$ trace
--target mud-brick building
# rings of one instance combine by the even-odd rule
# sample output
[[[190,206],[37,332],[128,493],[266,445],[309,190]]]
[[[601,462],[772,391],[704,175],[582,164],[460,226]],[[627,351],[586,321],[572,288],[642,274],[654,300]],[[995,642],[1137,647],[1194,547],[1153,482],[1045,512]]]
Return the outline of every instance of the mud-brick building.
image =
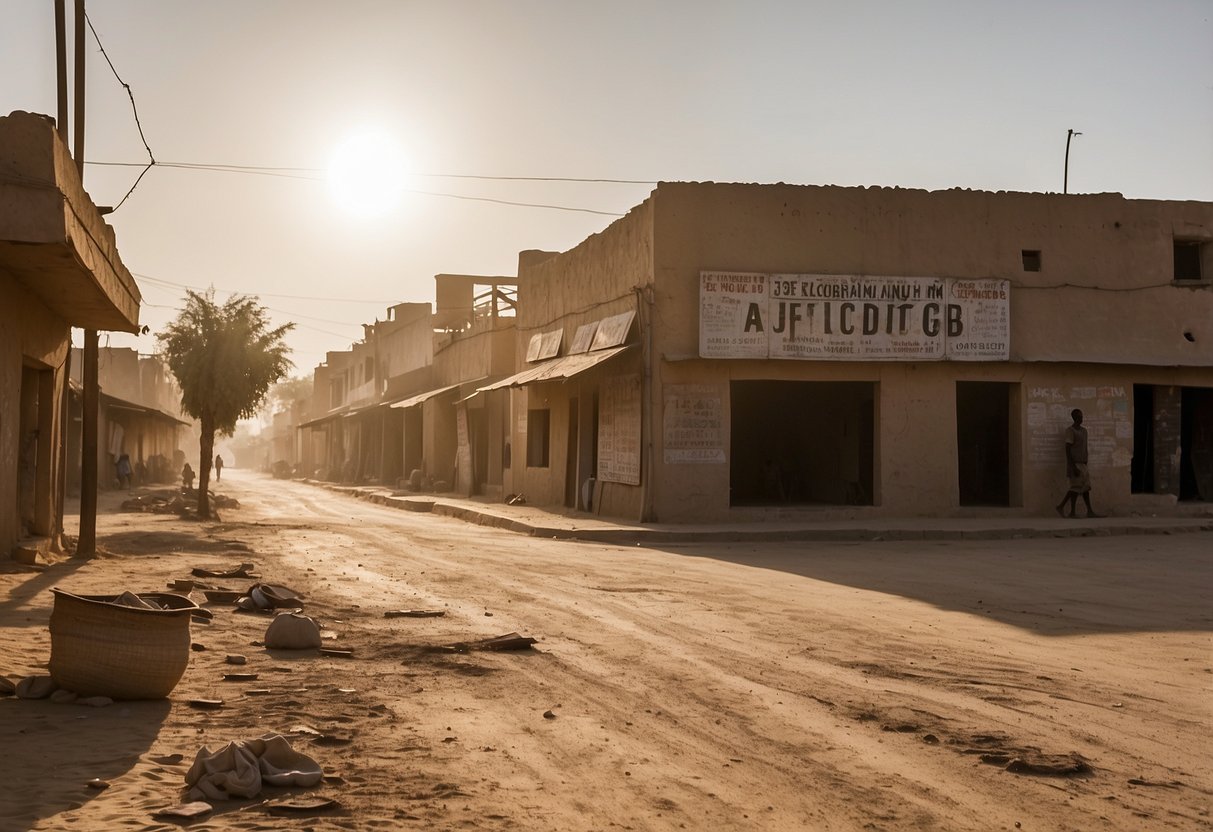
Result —
[[[662,521],[758,520],[807,514],[828,517],[1049,513],[1065,490],[1062,436],[1074,407],[1085,412],[1096,508],[1120,513],[1207,511],[1213,498],[1213,203],[1128,200],[1117,194],[1073,195],[771,185],[663,183],[628,215],[566,253],[530,258],[519,265],[518,372],[482,391],[510,390],[507,440],[513,448],[504,486],[535,504],[577,506],[610,515]]]
[[[133,332],[138,328],[140,291],[119,257],[112,231],[84,189],[75,164],[49,117],[16,111],[0,120],[0,389],[6,392],[0,399],[0,556],[6,556],[23,536],[54,538],[61,532],[66,475],[65,437],[67,432],[70,341],[70,327]]]
[[[98,382],[100,390],[97,434],[98,438],[96,467],[99,489],[118,487],[117,461],[126,454],[132,467],[134,485],[179,482],[181,469],[190,451],[196,454],[200,427],[181,410],[181,390],[166,364],[160,356],[142,355],[132,348],[103,347],[98,349]],[[72,383],[67,440],[67,485],[69,494],[78,493],[81,478],[83,409],[82,390],[83,350],[74,347],[71,362]]]

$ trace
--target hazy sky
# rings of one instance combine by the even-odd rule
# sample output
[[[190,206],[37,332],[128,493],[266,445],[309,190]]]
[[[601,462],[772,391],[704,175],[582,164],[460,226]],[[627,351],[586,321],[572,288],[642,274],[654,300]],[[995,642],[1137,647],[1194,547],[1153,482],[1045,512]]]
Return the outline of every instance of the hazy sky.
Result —
[[[398,141],[415,191],[624,213],[646,197],[653,185],[481,180],[461,176],[772,182],[1060,192],[1067,128],[1078,130],[1070,156],[1070,192],[1118,192],[1133,198],[1213,200],[1213,0],[870,2],[583,1],[227,0],[88,0],[89,17],[118,73],[131,86],[148,143],[158,162],[292,168],[287,177],[154,167],[111,219],[125,264],[138,278],[145,302],[141,321],[157,331],[172,316],[185,286],[257,293],[279,323],[293,319],[296,372],[309,372],[326,350],[345,349],[393,301],[433,301],[434,273],[514,274],[520,249],[566,250],[610,223],[613,217],[412,193],[384,217],[359,218],[340,208],[323,177],[335,148],[352,132],[376,128]],[[52,0],[0,0],[0,113],[21,109],[56,114]],[[128,100],[89,33],[86,159],[90,162],[146,162]],[[84,183],[99,205],[115,205],[140,171],[89,164]],[[153,351],[155,338],[112,335],[110,344]]]

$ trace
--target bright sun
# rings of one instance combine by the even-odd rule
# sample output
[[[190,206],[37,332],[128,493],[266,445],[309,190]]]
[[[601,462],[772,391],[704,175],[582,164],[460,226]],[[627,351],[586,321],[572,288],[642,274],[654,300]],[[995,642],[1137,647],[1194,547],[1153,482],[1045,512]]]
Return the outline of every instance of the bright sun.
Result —
[[[329,187],[338,205],[349,214],[362,218],[372,218],[386,215],[400,204],[406,177],[404,153],[400,145],[384,132],[364,128],[349,135],[333,150],[327,172]]]

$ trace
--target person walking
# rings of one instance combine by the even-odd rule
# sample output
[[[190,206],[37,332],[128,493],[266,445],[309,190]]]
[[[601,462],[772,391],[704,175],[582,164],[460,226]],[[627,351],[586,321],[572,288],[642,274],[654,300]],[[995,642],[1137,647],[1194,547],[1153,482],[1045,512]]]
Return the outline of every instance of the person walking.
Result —
[[[1094,512],[1090,498],[1091,484],[1088,466],[1088,431],[1083,425],[1083,412],[1079,408],[1071,411],[1073,423],[1065,431],[1065,447],[1066,471],[1069,482],[1069,489],[1054,509],[1062,517],[1075,518],[1077,499],[1081,495],[1085,505],[1087,518],[1095,518],[1103,516]],[[1070,505],[1067,513],[1064,509],[1067,503]]]
[[[216,473],[216,482],[220,481],[223,467],[224,464],[221,455],[216,455],[214,462],[214,466]]]

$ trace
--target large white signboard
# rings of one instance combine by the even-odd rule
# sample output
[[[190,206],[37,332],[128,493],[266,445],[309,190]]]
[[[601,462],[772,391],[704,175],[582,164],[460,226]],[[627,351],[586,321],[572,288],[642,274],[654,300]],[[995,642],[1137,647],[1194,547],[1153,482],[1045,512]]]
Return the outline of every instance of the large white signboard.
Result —
[[[938,360],[978,361],[1009,360],[1009,281],[872,276],[703,273],[700,280],[700,356],[706,358],[775,358],[779,359],[911,361]]]

